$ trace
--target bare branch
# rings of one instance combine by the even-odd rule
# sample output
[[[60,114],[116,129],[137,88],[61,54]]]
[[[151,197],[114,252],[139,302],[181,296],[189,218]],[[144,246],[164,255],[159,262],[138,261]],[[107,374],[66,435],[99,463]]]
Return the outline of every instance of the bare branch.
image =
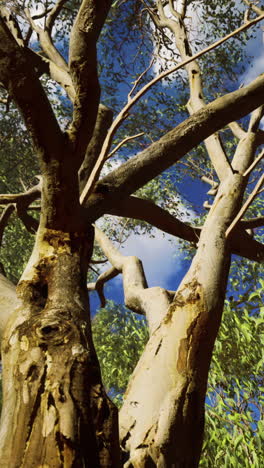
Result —
[[[243,175],[246,177],[246,176],[250,174],[261,160],[264,156],[264,150],[262,150],[255,160],[253,162],[244,173]]]
[[[210,51],[217,47],[230,38],[251,26],[264,19],[264,15],[261,16],[242,26],[218,41],[217,41],[205,49],[190,57],[186,60],[175,66],[163,72],[148,83],[126,104],[115,119],[109,130],[108,134],[106,138],[100,155],[88,181],[81,195],[80,200],[81,204],[85,201],[93,190],[94,186],[98,179],[102,168],[109,152],[114,135],[119,127],[126,118],[130,109],[152,86],[165,77],[185,66]]]
[[[28,207],[32,202],[39,198],[40,198],[41,190],[41,183],[39,183],[39,184],[31,188],[27,191],[22,193],[14,194],[0,194],[0,204],[4,205],[7,204],[13,203],[17,204],[18,203],[23,204]]]
[[[62,149],[65,148],[65,138],[62,133],[55,117],[51,106],[46,96],[35,72],[34,66],[25,50],[19,46],[13,37],[3,19],[0,17],[0,80],[4,85],[6,89],[19,107],[32,138],[34,144],[37,151],[48,159],[54,155],[62,154]]]
[[[144,135],[144,132],[142,132],[135,135],[129,136],[123,139],[108,155],[106,159],[110,159],[123,145],[129,141],[140,137]]]
[[[50,34],[51,30],[47,28],[43,29],[35,23],[31,17],[29,10],[25,8],[25,13],[31,27],[37,33],[39,38],[40,44],[44,52],[50,60],[63,70],[68,71],[68,66],[65,60],[60,53],[53,44],[52,39]]]
[[[89,209],[89,215],[94,221],[109,209],[110,203],[117,200],[120,201],[121,193],[124,198],[131,194],[175,163],[208,136],[226,125],[231,121],[239,119],[256,108],[263,99],[264,81],[264,76],[262,75],[249,85],[215,100],[194,114],[140,153],[133,157],[122,165],[103,178],[97,183],[93,196],[84,204]],[[97,196],[100,207],[100,209],[97,203]]]
[[[245,132],[241,126],[236,122],[234,121],[235,122],[230,122],[228,125],[232,132],[235,137],[239,140],[245,137],[247,132]]]
[[[58,0],[57,2],[51,10],[46,20],[46,27],[49,32],[50,36],[51,35],[52,29],[55,21],[62,9],[63,9],[64,5],[68,0]]]
[[[252,132],[256,133],[258,129],[259,125],[264,113],[264,106],[261,106],[255,110],[252,114],[250,120],[248,130],[248,132]]]
[[[247,0],[243,0],[244,3],[248,6],[249,6],[249,9],[251,9],[256,13],[259,15],[263,14],[263,10],[256,5],[256,4],[251,1]]]
[[[126,306],[135,312],[146,315],[151,332],[156,328],[165,314],[171,301],[171,295],[172,294],[161,288],[147,288],[147,285],[143,268],[141,261],[137,257],[131,256],[124,256],[116,249],[106,235],[95,226],[95,239],[102,249],[104,253],[108,258],[110,262],[117,271],[122,272],[124,289],[125,301]]]
[[[133,196],[122,200],[119,204],[116,204],[113,208],[109,210],[109,214],[143,220],[163,231],[172,235],[188,241],[190,242],[197,243],[199,239],[201,228],[190,226],[179,220],[166,211],[149,200],[141,199]]]
[[[98,294],[101,303],[101,307],[105,306],[106,302],[103,289],[106,282],[112,279],[117,276],[120,272],[113,267],[111,267],[106,271],[101,274],[100,274],[95,283],[88,283],[87,286],[88,291],[91,291],[96,290]]]
[[[97,63],[96,44],[100,33],[111,5],[111,1],[98,0],[97,2],[90,0],[83,0],[71,32],[69,56],[70,56],[70,70],[76,94],[74,105],[73,120],[68,133],[74,149],[75,157],[81,165],[87,146],[91,138],[96,121],[100,95],[100,88],[97,71]]]
[[[240,220],[246,211],[257,195],[258,195],[261,188],[264,183],[264,174],[262,174],[262,175],[258,181],[254,189],[234,219],[226,231],[226,236],[227,238]]]
[[[79,175],[80,191],[82,191],[85,185],[95,163],[99,155],[108,130],[112,122],[113,118],[113,112],[107,107],[101,104],[99,106],[96,123],[93,134],[88,146],[82,165],[79,171]]]

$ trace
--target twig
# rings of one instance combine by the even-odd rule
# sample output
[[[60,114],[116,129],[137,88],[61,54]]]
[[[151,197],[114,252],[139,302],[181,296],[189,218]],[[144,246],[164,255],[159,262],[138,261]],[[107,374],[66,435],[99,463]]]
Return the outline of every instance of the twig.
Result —
[[[141,133],[131,136],[129,136],[122,140],[109,154],[106,159],[107,160],[111,158],[126,142],[136,138],[140,137],[144,135],[144,132],[141,132]]]
[[[261,152],[253,162],[248,168],[243,175],[245,177],[253,170],[263,157],[264,155],[264,150],[261,151]]]
[[[234,219],[226,231],[226,239],[230,234],[231,232],[242,217],[248,208],[255,198],[260,192],[261,187],[264,183],[264,174],[262,174],[254,189]]]
[[[132,107],[152,86],[167,76],[183,67],[222,44],[227,40],[239,33],[258,23],[260,21],[264,19],[264,14],[244,25],[243,25],[219,40],[215,42],[206,48],[173,67],[168,70],[166,70],[153,79],[142,88],[138,92],[123,108],[113,122],[109,130],[100,155],[98,159],[83,191],[80,197],[80,203],[84,203],[92,191],[94,186],[97,181],[111,145],[114,134],[128,115],[129,111]]]
[[[134,83],[134,84],[128,95],[128,101],[129,101],[133,98],[131,97],[134,91],[138,85],[143,76],[149,71],[153,64],[154,60],[155,59],[152,59],[149,65],[139,76]]]

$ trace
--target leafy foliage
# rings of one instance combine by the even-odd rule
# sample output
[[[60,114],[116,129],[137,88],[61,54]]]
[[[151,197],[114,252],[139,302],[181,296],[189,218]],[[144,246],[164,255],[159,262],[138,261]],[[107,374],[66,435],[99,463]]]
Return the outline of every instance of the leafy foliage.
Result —
[[[264,439],[264,384],[263,373],[264,357],[263,350],[259,345],[260,339],[264,342],[264,309],[262,305],[263,301],[264,281],[260,281],[259,289],[240,297],[243,302],[243,308],[236,307],[234,301],[227,301],[220,330],[215,346],[209,377],[206,405],[205,441],[200,466],[208,468],[215,467],[234,467],[241,466],[259,468],[263,466],[264,456],[262,448]],[[93,333],[95,345],[101,366],[104,383],[109,393],[119,407],[122,402],[122,397],[132,372],[142,352],[148,337],[147,328],[145,320],[121,306],[110,301],[107,306],[99,311],[93,320]],[[250,304],[254,302],[256,310],[254,314],[245,304],[247,298]]]
[[[101,366],[103,380],[105,387],[117,405],[120,406],[122,401],[122,396],[127,385],[130,376],[143,350],[148,338],[148,333],[146,323],[144,319],[129,311],[125,307],[116,304],[112,301],[109,301],[106,306],[98,312],[92,322],[93,338],[97,353]]]

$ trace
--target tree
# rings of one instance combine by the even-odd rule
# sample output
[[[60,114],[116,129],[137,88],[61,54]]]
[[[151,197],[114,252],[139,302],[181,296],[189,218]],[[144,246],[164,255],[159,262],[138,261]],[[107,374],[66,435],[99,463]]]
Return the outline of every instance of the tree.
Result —
[[[243,216],[261,191],[263,180],[259,169],[262,156],[257,149],[264,143],[260,124],[263,113],[263,75],[236,91],[231,81],[239,70],[230,62],[243,56],[229,39],[255,25],[264,17],[261,8],[245,1],[249,8],[246,22],[221,40],[226,46],[213,54],[216,64],[203,89],[202,68],[207,66],[208,41],[217,33],[205,28],[200,42],[194,37],[194,47],[205,44],[206,50],[193,55],[190,44],[192,31],[187,28],[189,10],[196,7],[195,2],[117,2],[84,0],[80,1],[43,2],[44,11],[30,13],[31,2],[9,1],[0,10],[0,76],[4,106],[17,105],[33,145],[40,169],[39,183],[22,193],[1,195],[1,239],[9,218],[14,209],[28,230],[37,231],[33,251],[16,288],[1,274],[1,322],[3,377],[3,406],[0,438],[1,466],[15,466],[164,467],[198,467],[203,440],[204,406],[208,374],[213,348],[221,320],[232,253],[260,264],[264,257],[264,245],[247,230],[264,226],[257,208],[250,218]],[[92,337],[87,290],[87,272],[93,251],[94,237],[112,266],[95,284],[103,300],[102,285],[111,277],[122,272],[126,305],[130,309],[146,316],[150,337],[130,381],[119,417],[120,444],[118,440],[117,408],[105,393]],[[136,257],[124,257],[94,222],[106,214],[143,220],[196,246],[196,251],[189,269],[176,292],[147,287],[142,264]],[[138,64],[145,64],[145,72],[136,79],[126,104],[113,120],[112,111],[101,102],[98,74],[106,59],[102,55],[113,35],[112,24],[120,24],[115,37],[129,48],[132,39],[139,40],[133,20],[137,14],[141,22],[140,33],[153,53],[149,31],[163,47],[154,51],[158,55],[174,40],[181,62],[146,82],[153,63],[148,66],[143,55],[133,70],[139,74]],[[154,131],[154,141],[149,146],[143,138],[143,150],[129,158],[130,146],[125,147],[122,164],[103,176],[102,170],[111,156],[131,139],[131,134],[111,150],[117,130],[130,114],[133,105],[138,105],[143,115],[145,102],[140,99],[156,82],[184,66],[190,85],[190,97],[187,107],[183,109],[187,80],[185,75],[181,77],[183,90],[178,106],[183,118],[168,121],[174,102],[164,119],[161,135]],[[206,172],[213,201],[203,223],[201,212],[195,225],[190,225],[151,201],[134,194],[196,148],[201,157],[199,170]],[[211,20],[212,27],[223,21],[230,2],[205,2],[202,17]],[[117,59],[109,63],[116,68],[115,75],[123,79],[121,46],[108,52],[110,57],[115,51]],[[43,74],[64,89],[73,106],[66,105],[66,96],[56,97]],[[232,28],[241,25],[244,12],[235,8],[228,21]],[[218,132],[229,124],[235,137],[227,144]],[[113,83],[104,86],[115,111],[120,102],[113,99]],[[70,29],[69,62],[64,49],[68,28]],[[41,195],[40,219],[31,215]],[[131,114],[125,130],[136,127]],[[194,173],[195,155],[187,163]],[[162,114],[165,106],[162,91],[160,98]],[[100,82],[105,83],[105,71],[101,70]],[[101,43],[102,47],[97,63],[97,45]],[[219,74],[225,72],[230,79],[224,81]],[[205,56],[203,66],[198,63],[199,56]],[[231,60],[225,61],[226,51],[230,51]],[[55,20],[64,19],[56,30]],[[145,85],[135,94],[140,81]],[[234,122],[251,114],[240,124]],[[124,14],[124,21],[120,23],[119,14]],[[161,178],[161,189],[167,186]],[[200,145],[204,141],[207,153]]]

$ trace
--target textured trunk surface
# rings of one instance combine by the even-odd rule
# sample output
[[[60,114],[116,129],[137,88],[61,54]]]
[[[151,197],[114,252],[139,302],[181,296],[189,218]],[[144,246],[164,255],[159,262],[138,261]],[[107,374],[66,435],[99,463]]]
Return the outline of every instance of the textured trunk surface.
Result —
[[[143,354],[131,378],[120,414],[120,434],[125,468],[193,468],[198,467],[202,448],[204,424],[204,405],[208,374],[214,343],[221,320],[230,262],[230,253],[225,233],[241,202],[241,194],[244,184],[243,177],[233,174],[223,183],[201,233],[197,253],[187,274],[183,280],[166,315],[151,336]]]
[[[72,234],[46,229],[39,233],[31,260],[17,288],[21,303],[10,318],[3,341],[2,352],[4,375],[4,402],[1,422],[0,443],[1,457],[0,466],[4,468],[39,467],[51,468],[64,467],[119,467],[117,420],[116,409],[106,395],[102,386],[100,372],[90,333],[89,308],[86,285],[86,273],[92,245],[92,234],[76,233]]]

